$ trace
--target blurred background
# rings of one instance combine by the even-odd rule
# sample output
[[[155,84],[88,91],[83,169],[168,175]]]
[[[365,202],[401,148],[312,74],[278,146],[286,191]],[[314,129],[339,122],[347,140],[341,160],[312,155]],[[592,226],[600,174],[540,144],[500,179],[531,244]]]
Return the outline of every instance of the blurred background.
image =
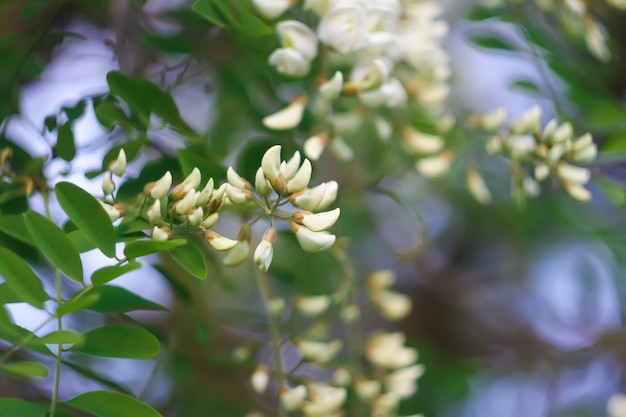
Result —
[[[325,154],[316,165],[316,180],[338,180],[342,215],[336,234],[347,237],[349,253],[361,280],[372,270],[393,269],[400,277],[396,288],[412,296],[415,311],[397,326],[419,350],[426,371],[417,394],[402,405],[405,412],[444,417],[513,417],[600,416],[611,394],[625,390],[626,333],[622,325],[626,288],[624,281],[626,230],[623,157],[626,152],[625,72],[626,42],[625,13],[609,7],[604,1],[586,2],[590,15],[605,27],[612,54],[611,60],[600,60],[586,48],[584,36],[568,27],[558,0],[553,10],[543,11],[532,2],[512,2],[491,10],[473,2],[442,2],[450,29],[445,45],[452,63],[451,96],[446,105],[457,118],[503,106],[515,118],[537,103],[544,111],[544,122],[553,116],[572,121],[577,132],[591,131],[602,152],[594,165],[593,202],[584,204],[572,201],[560,190],[546,186],[541,196],[520,206],[510,197],[508,173],[500,160],[473,156],[471,148],[483,146],[470,134],[458,133],[472,160],[477,160],[495,198],[488,207],[473,200],[465,188],[463,170],[453,167],[445,178],[429,181],[404,168],[366,174],[371,161],[381,157],[385,144],[356,149],[355,163],[348,166]],[[71,122],[78,157],[70,163],[57,159],[45,165],[43,174],[51,182],[67,179],[98,192],[103,163],[122,145],[138,144],[127,187],[132,193],[132,180],[171,168],[183,177],[175,157],[185,148],[190,161],[204,163],[208,172],[224,177],[218,162],[243,164],[236,155],[277,142],[294,149],[292,132],[269,136],[258,120],[277,108],[290,85],[278,84],[265,60],[276,44],[273,35],[255,40],[244,39],[199,17],[187,1],[135,0],[0,0],[0,146],[19,146],[30,159],[49,158],[57,139],[44,127],[52,114],[59,123]],[[90,378],[79,370],[63,373],[62,394],[65,398],[115,379],[124,389],[158,406],[168,417],[241,416],[258,405],[246,384],[251,367],[232,360],[233,349],[246,345],[256,352],[257,359],[272,356],[263,349],[264,325],[255,286],[245,268],[226,269],[213,266],[208,281],[196,281],[169,259],[154,258],[152,265],[127,275],[118,284],[171,308],[171,312],[132,313],[132,317],[148,324],[162,339],[169,354],[156,361],[84,360],[101,378]],[[113,70],[150,79],[171,93],[190,128],[207,134],[189,141],[166,129],[150,128],[107,129],[106,115],[97,113],[87,99],[108,94],[106,74]],[[324,254],[307,261],[278,247],[275,285],[278,293],[323,293],[337,266]],[[37,400],[49,396],[50,380],[35,383],[1,374],[0,395]],[[7,307],[17,323],[32,330],[43,320],[34,310],[19,303]],[[85,313],[74,319],[76,328],[87,328],[102,317]],[[0,239],[36,262],[28,248],[0,233]],[[390,326],[365,314],[364,331]],[[86,270],[94,271],[105,261],[87,252]],[[306,273],[297,277],[289,263],[306,262]],[[21,209],[2,205],[2,214]],[[474,42],[477,38],[496,39],[496,43]],[[35,196],[28,203],[41,208]]]

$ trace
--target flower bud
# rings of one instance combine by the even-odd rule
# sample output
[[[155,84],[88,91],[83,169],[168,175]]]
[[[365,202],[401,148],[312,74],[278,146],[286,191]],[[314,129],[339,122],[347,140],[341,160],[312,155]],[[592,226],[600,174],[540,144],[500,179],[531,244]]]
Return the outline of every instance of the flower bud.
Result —
[[[590,170],[587,168],[580,167],[566,163],[567,162],[560,162],[556,168],[556,172],[559,177],[560,178],[565,181],[581,184],[583,184],[589,181],[591,174]]]
[[[427,155],[439,152],[444,148],[444,141],[441,137],[420,132],[413,128],[406,126],[403,131],[403,142],[408,150],[420,155]]]
[[[190,190],[195,190],[199,185],[201,181],[201,174],[198,168],[194,167],[191,173],[179,184],[172,190],[171,197],[172,200],[178,200],[186,196]]]
[[[252,375],[250,380],[252,388],[257,394],[261,394],[265,392],[268,386],[269,382],[269,371],[267,367],[263,364],[259,364],[256,368]]]
[[[344,387],[348,386],[352,380],[352,375],[349,369],[342,366],[338,366],[335,370],[332,377],[332,381],[333,385]]]
[[[275,316],[279,316],[284,311],[286,306],[285,301],[283,298],[277,297],[272,297],[268,302],[268,310],[270,315]]]
[[[299,385],[290,389],[284,389],[280,394],[280,400],[281,404],[285,410],[290,411],[294,411],[298,409],[302,404],[306,398],[307,394],[307,389],[303,385]]]
[[[232,249],[239,241],[224,237],[213,231],[209,230],[204,235],[205,239],[213,249],[220,251],[226,251]]]
[[[276,24],[276,29],[281,40],[281,45],[285,48],[293,49],[301,54],[305,59],[309,61],[315,58],[318,52],[318,42],[317,37],[313,31],[306,25],[300,21],[292,20],[286,20]]]
[[[292,219],[297,223],[305,226],[312,231],[317,232],[331,228],[337,220],[340,214],[340,208],[336,208],[333,210],[314,214],[310,212],[300,211],[293,212]]]
[[[366,288],[370,294],[374,294],[380,291],[388,289],[391,285],[395,282],[396,278],[395,272],[391,270],[378,270],[371,273],[368,277],[366,283]]]
[[[300,96],[295,99],[286,107],[271,115],[267,116],[263,119],[263,125],[269,129],[278,130],[284,130],[291,129],[298,125],[302,119],[307,102],[306,96]],[[264,172],[268,178],[267,173]]]
[[[355,304],[348,304],[342,309],[340,315],[342,319],[345,323],[353,323],[360,318],[360,308]]]
[[[324,193],[321,200],[315,209],[322,210],[326,208],[336,200],[338,189],[338,183],[334,180],[325,183],[325,188]]]
[[[255,188],[258,194],[262,196],[266,196],[269,195],[272,189],[270,184],[268,182],[263,173],[263,168],[260,166],[256,173],[255,178]]]
[[[186,216],[189,224],[190,225],[195,227],[200,225],[201,224],[203,220],[204,214],[202,207],[197,207],[197,208],[189,210]]]
[[[566,180],[563,184],[565,190],[570,197],[577,201],[584,202],[590,201],[592,196],[589,190],[579,183],[573,182],[567,182]]]
[[[273,242],[263,239],[257,246],[255,250],[254,257],[254,261],[261,271],[267,272],[271,264],[273,257]]]
[[[237,188],[228,183],[226,189],[226,193],[230,201],[235,204],[244,204],[253,199],[253,195],[250,190]]]
[[[146,187],[145,193],[150,197],[158,200],[166,196],[170,189],[172,182],[172,178],[171,174],[168,170],[162,178],[157,181],[158,182],[148,184]]]
[[[298,78],[306,76],[310,72],[311,66],[311,60],[302,55],[302,53],[292,48],[278,48],[272,52],[268,59],[269,64],[276,68],[276,71],[286,76],[291,77]]]
[[[152,225],[156,224],[160,222],[162,218],[161,209],[161,205],[160,200],[155,200],[155,201],[148,209],[146,214],[151,225]]]
[[[281,145],[274,145],[265,152],[262,158],[261,165],[262,170],[263,174],[268,181],[273,184],[277,179],[280,174],[281,160]]]
[[[325,364],[333,360],[340,351],[342,347],[342,343],[341,340],[337,339],[327,343],[312,341],[299,338],[294,341],[297,347],[305,359],[312,362],[320,364]]]
[[[302,406],[302,411],[305,417],[330,416],[336,411],[340,409],[342,405],[345,401],[347,396],[347,392],[345,388],[335,387],[320,383],[313,383],[308,385],[309,396],[310,400],[305,402]]]
[[[343,84],[343,75],[340,71],[336,71],[332,78],[320,86],[318,88],[318,92],[321,97],[328,101],[332,101],[338,98],[341,93],[342,88]]]
[[[171,233],[170,229],[166,226],[164,226],[160,228],[158,226],[154,226],[152,232],[152,240],[159,241],[166,241],[168,240]]]
[[[176,202],[172,207],[173,212],[179,215],[185,215],[189,211],[195,207],[195,202],[198,194],[195,190],[191,189],[186,193],[183,199]]]
[[[287,181],[293,178],[297,171],[300,166],[301,156],[299,151],[295,151],[293,155],[288,162],[282,161],[280,165],[280,172],[283,176],[283,178]]]
[[[123,176],[125,172],[126,168],[127,160],[126,155],[124,149],[120,149],[118,156],[116,160],[111,162],[109,166],[109,171],[115,175],[119,177]]]
[[[356,381],[355,388],[356,393],[361,399],[365,400],[369,400],[371,399],[380,393],[382,387],[380,381],[376,380],[370,380],[363,378]]]
[[[295,173],[292,178],[287,180],[286,187],[286,191],[290,193],[296,193],[304,190],[307,186],[310,180],[312,172],[312,167],[310,161],[307,159],[305,159],[302,165]]]
[[[212,196],[214,189],[214,182],[213,178],[209,178],[208,182],[202,190],[197,196],[195,205],[198,207],[206,205],[210,200]]]
[[[219,213],[213,213],[208,216],[202,221],[201,226],[206,229],[210,229],[213,225],[215,225],[218,220],[219,216]]]
[[[404,347],[405,335],[399,331],[393,333],[379,333],[373,336],[367,344],[365,356],[371,364],[377,367],[394,370],[408,366],[414,363],[417,358],[417,351],[412,348]]]
[[[337,236],[324,231],[313,231],[305,227],[296,224],[292,222],[292,229],[295,229],[296,236],[299,243],[303,250],[307,252],[317,252],[325,250],[331,247],[335,242]]]
[[[530,109],[519,119],[514,122],[511,126],[511,131],[518,134],[521,133],[535,132],[539,132],[540,128],[541,115],[542,113],[540,106],[535,106]]]
[[[372,295],[371,298],[381,315],[386,319],[390,321],[396,321],[401,320],[408,316],[412,308],[412,302],[411,298],[404,294],[388,290],[383,290]]]
[[[227,179],[229,184],[233,187],[241,189],[251,189],[251,184],[236,173],[236,171],[230,166],[227,170]]]
[[[440,154],[423,158],[417,161],[416,168],[421,174],[427,177],[434,178],[441,176],[448,171],[455,155],[449,151],[446,151]]]
[[[105,172],[102,183],[102,189],[105,196],[110,195],[115,191],[116,187],[116,186],[113,180],[112,180],[110,172]]]
[[[570,139],[573,133],[573,128],[570,122],[564,122],[554,131],[553,136],[553,141],[556,143],[560,143],[564,142],[569,139]]]
[[[101,205],[109,216],[109,217],[112,222],[118,219],[122,216],[123,216],[125,212],[124,207],[120,204],[110,205],[99,200],[98,200]]]
[[[492,201],[492,197],[491,193],[486,184],[483,178],[476,168],[472,167],[467,169],[466,175],[467,187],[472,196],[481,204],[488,204]]]

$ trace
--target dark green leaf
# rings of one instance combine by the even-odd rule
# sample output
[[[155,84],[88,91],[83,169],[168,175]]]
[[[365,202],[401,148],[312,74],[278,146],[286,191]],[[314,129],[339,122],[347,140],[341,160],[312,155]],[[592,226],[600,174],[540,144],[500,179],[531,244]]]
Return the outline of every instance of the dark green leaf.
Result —
[[[244,14],[242,17],[238,27],[243,33],[249,36],[260,36],[272,34],[273,32],[272,28],[256,16],[252,14]]]
[[[19,297],[21,301],[26,302],[40,309],[44,309],[44,304],[49,298],[44,289],[41,281],[26,262],[20,257],[11,251],[3,247],[0,247],[0,273],[15,296]]]
[[[57,128],[57,116],[55,115],[50,115],[52,116],[47,116],[44,120],[44,124],[46,128],[49,132],[51,132]]]
[[[188,272],[195,277],[201,279],[206,279],[208,273],[205,259],[200,249],[196,245],[195,241],[190,241],[189,244],[175,248],[170,250],[170,253],[175,261]]]
[[[175,239],[166,241],[142,240],[133,241],[125,246],[124,253],[127,258],[131,259],[175,248],[186,244],[188,242],[184,239]]]
[[[89,238],[93,240],[97,247],[108,257],[115,257],[115,243],[116,245],[115,231],[109,217],[102,206],[91,194],[74,184],[67,182],[60,182],[55,187],[55,191],[60,205],[70,218]]]
[[[120,313],[138,310],[148,310],[167,311],[167,308],[161,305],[145,299],[121,287],[104,285],[95,289],[96,293],[100,296],[100,300],[89,308],[92,310],[103,314]]]
[[[5,323],[0,324],[0,339],[1,339],[14,345],[25,347],[41,354],[50,356],[51,354],[50,350],[41,342],[40,338],[30,331],[14,324],[5,322]]]
[[[96,248],[96,245],[91,238],[89,238],[85,232],[81,230],[75,230],[68,233],[67,236],[76,250],[80,253],[88,252]]]
[[[44,378],[48,376],[48,369],[40,363],[34,362],[25,361],[23,362],[17,362],[7,363],[0,365],[1,369],[12,374],[22,376],[33,377],[37,377]]]
[[[29,402],[13,398],[0,398],[0,415],[10,417],[47,417],[47,410]]]
[[[607,195],[615,204],[619,206],[623,206],[626,202],[626,188],[622,185],[606,178],[606,177],[599,176],[595,178],[595,182]]]
[[[221,11],[215,5],[215,1],[211,0],[196,0],[192,6],[192,10],[205,18],[215,25],[223,27],[229,27],[229,21],[228,17],[223,15]]]
[[[37,246],[41,251],[50,261],[54,265],[62,271],[70,278],[78,282],[82,282],[83,278],[83,271],[80,256],[65,233],[57,226],[45,217],[34,211],[30,211],[25,214],[26,225]]]
[[[72,107],[63,106],[62,109],[68,117],[69,121],[73,121],[81,117],[83,114],[86,108],[86,100],[82,100]]]
[[[15,239],[19,240],[32,246],[36,246],[35,242],[30,235],[27,228],[23,215],[4,215],[0,217],[0,230]]]
[[[131,120],[119,105],[109,100],[105,100],[96,106],[95,111],[96,116],[103,126],[109,129],[113,129],[116,124],[125,129],[132,129],[135,127],[135,123]]]
[[[204,153],[201,149],[189,148],[180,148],[177,152],[179,163],[181,167],[183,175],[189,175],[196,166],[200,170],[202,178],[201,186],[203,186],[211,176],[215,179],[225,178],[226,169],[221,165],[222,164],[209,154]]]
[[[107,283],[114,279],[131,271],[141,268],[141,264],[137,262],[129,262],[128,264],[122,265],[118,265],[106,266],[95,271],[94,272],[91,277],[91,284],[97,286],[102,285]]]
[[[150,103],[143,97],[143,92],[139,80],[133,79],[119,71],[112,71],[107,74],[107,80],[111,93],[123,100],[144,124],[148,125],[150,111],[149,107]]]
[[[492,36],[470,36],[469,39],[471,42],[478,46],[486,48],[493,49],[508,51],[517,51],[518,49],[511,41],[502,36],[498,37]]]
[[[75,345],[84,343],[84,336],[78,332],[66,330],[62,330],[51,333],[41,338],[42,343],[49,344],[73,344]]]
[[[71,350],[90,355],[104,357],[138,359],[151,359],[156,357],[160,352],[160,343],[154,335],[146,330],[136,327],[117,325],[109,325],[96,328],[91,330],[85,334],[85,344]]]
[[[85,393],[66,401],[68,405],[79,410],[89,413],[98,417],[162,417],[160,413],[146,404],[130,396],[123,394],[106,391],[94,391]]]
[[[88,293],[79,297],[73,298],[62,304],[57,307],[56,314],[58,316],[69,314],[82,310],[87,309],[98,301],[100,297],[99,294],[93,293]]]
[[[521,90],[529,93],[541,95],[542,93],[541,89],[532,81],[528,80],[520,80],[513,82],[511,85],[512,88]]]
[[[604,153],[608,153],[612,155],[622,155],[626,154],[626,131],[614,130],[610,135],[600,142],[599,147],[600,152]]]
[[[5,281],[4,283],[0,284],[0,305],[24,302],[10,287]]]
[[[74,139],[74,135],[70,123],[68,122],[59,127],[58,132],[56,147],[55,146],[56,153],[59,157],[67,161],[71,161],[76,155],[76,149]]]

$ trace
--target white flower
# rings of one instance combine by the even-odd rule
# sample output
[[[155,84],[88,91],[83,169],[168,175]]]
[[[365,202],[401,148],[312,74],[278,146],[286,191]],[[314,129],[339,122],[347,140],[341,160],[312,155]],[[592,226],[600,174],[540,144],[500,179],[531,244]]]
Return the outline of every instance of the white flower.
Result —
[[[318,27],[318,36],[321,41],[343,54],[354,52],[364,47],[367,42],[367,34],[364,29],[365,12],[362,7],[354,6],[339,6],[326,13],[322,18]]]
[[[399,369],[413,364],[417,359],[417,351],[412,348],[404,347],[405,335],[399,331],[393,333],[378,333],[371,338],[367,344],[366,349],[366,356],[370,363],[377,367],[388,369]]]
[[[536,132],[540,131],[540,126],[541,116],[542,112],[540,106],[535,106],[530,109],[524,113],[522,117],[514,122],[511,126],[511,131],[515,133]]]
[[[322,16],[326,14],[326,13],[337,0],[305,0],[304,10],[313,10],[317,15]],[[616,1],[618,0],[613,0]]]
[[[181,200],[177,201],[172,207],[172,210],[177,214],[181,215],[185,215],[187,212],[195,207],[195,203],[198,193],[194,189],[190,189]]]
[[[109,170],[115,175],[119,177],[123,176],[125,172],[126,168],[127,161],[126,156],[124,149],[120,149],[117,159],[109,165]]]
[[[477,201],[482,204],[489,204],[492,199],[491,193],[486,184],[482,176],[476,168],[470,166],[466,173],[466,178],[468,190]]]
[[[263,172],[263,168],[259,167],[255,175],[255,188],[259,195],[263,196],[267,196],[271,191],[271,185],[265,177]]]
[[[280,172],[283,176],[283,178],[287,181],[293,178],[297,171],[300,166],[301,156],[299,151],[296,151],[289,160],[288,162],[282,161],[280,165]]]
[[[369,275],[366,283],[367,289],[370,293],[370,294],[374,294],[380,291],[388,288],[395,282],[396,278],[395,272],[391,270],[380,270],[373,272]]]
[[[338,184],[335,180],[324,183],[325,189],[323,194],[322,199],[316,207],[317,210],[322,210],[326,208],[336,200],[338,189]]]
[[[369,400],[380,393],[381,389],[381,382],[377,380],[361,379],[356,381],[355,390],[357,394],[360,398],[365,400]]]
[[[263,121],[264,126],[270,129],[277,130],[285,130],[293,128],[299,124],[303,116],[307,101],[306,96],[299,96],[291,104],[275,113],[264,118]]]
[[[217,221],[219,217],[219,213],[213,213],[208,216],[202,221],[201,226],[206,229],[208,229],[214,225]]]
[[[454,158],[452,152],[447,151],[440,154],[420,159],[416,163],[416,169],[423,175],[427,177],[433,178],[438,177],[442,175],[448,171],[452,162]]]
[[[114,221],[118,219],[122,216],[124,215],[124,208],[120,204],[116,204],[112,206],[99,200],[98,201],[104,209],[108,215],[111,221]]]
[[[302,165],[291,178],[286,177],[287,182],[286,187],[286,191],[290,193],[296,193],[304,190],[307,186],[310,180],[312,172],[312,167],[310,161],[307,159],[305,159]]]
[[[329,229],[335,224],[340,214],[340,208],[336,208],[330,211],[312,214],[311,212],[299,211],[294,212],[292,217],[296,223],[306,226],[310,230],[317,232]]]
[[[340,96],[343,85],[343,75],[340,71],[336,71],[332,78],[320,86],[318,88],[318,92],[321,97],[328,101],[333,101]]]
[[[317,160],[320,156],[328,143],[328,135],[319,134],[311,137],[306,140],[304,144],[304,152],[306,156],[313,160]]]
[[[626,417],[626,395],[621,393],[617,393],[612,395],[607,403],[606,408],[607,414],[611,417]]]
[[[555,170],[557,174],[562,180],[574,183],[583,184],[589,181],[591,174],[590,170],[587,168],[580,167],[564,162],[560,162]]]
[[[262,16],[267,19],[273,19],[279,16],[285,12],[291,5],[292,1],[290,0],[252,0],[255,7]]]
[[[282,46],[285,48],[290,48],[299,52],[305,59],[312,60],[317,56],[318,48],[317,38],[314,32],[306,25],[301,22],[293,20],[283,21],[277,24],[276,29],[280,37]]]
[[[237,188],[242,189],[250,189],[251,187],[250,183],[246,180],[239,176],[233,168],[229,166],[227,170],[227,180],[230,185]]]
[[[354,68],[351,74],[351,81],[356,83],[357,87],[360,92],[371,91],[377,89],[386,82],[391,72],[393,64],[385,59],[374,59],[373,61],[359,65]]]
[[[303,250],[307,252],[316,252],[325,250],[331,247],[335,242],[336,236],[327,232],[323,231],[318,232],[312,231],[306,227],[296,225],[296,236],[299,243]]]
[[[160,199],[166,196],[171,186],[172,182],[172,175],[168,170],[163,176],[163,177],[156,182],[147,185],[146,194],[155,199]]]
[[[223,259],[224,266],[235,266],[240,264],[245,261],[250,251],[250,246],[247,240],[239,241],[228,253]]]
[[[590,191],[582,185],[578,183],[572,182],[564,182],[563,186],[570,197],[577,201],[584,202],[590,201],[592,196]]]
[[[309,400],[303,404],[302,409],[304,416],[309,417],[319,417],[331,415],[332,413],[340,408],[346,399],[347,395],[346,389],[344,388],[333,387],[325,384],[317,383],[313,383],[308,386],[309,396]]]
[[[386,389],[403,399],[411,397],[417,390],[417,386],[416,381],[424,374],[424,366],[419,364],[399,369],[389,374],[386,381]]]
[[[252,375],[250,380],[252,388],[257,394],[261,394],[265,392],[269,383],[269,371],[265,365],[259,364],[256,368]]]
[[[439,136],[429,134],[418,131],[415,129],[408,126],[404,128],[402,138],[407,149],[421,155],[426,155],[436,153],[440,151],[444,148],[444,140]]]
[[[295,301],[295,305],[298,311],[303,315],[309,317],[314,317],[318,316],[327,310],[330,304],[330,297],[323,295],[318,296],[301,296],[297,297]]]
[[[303,356],[306,360],[320,364],[324,364],[330,362],[338,354],[342,347],[342,343],[341,340],[337,339],[327,343],[301,339],[297,339],[295,343]]]
[[[278,48],[272,52],[268,59],[269,64],[275,67],[278,72],[284,75],[297,78],[306,76],[310,71],[311,60],[306,58],[299,52],[291,48]]]
[[[293,411],[298,409],[302,404],[306,398],[307,394],[306,386],[299,385],[290,389],[284,389],[280,394],[280,401],[283,407],[288,411]]]
[[[201,174],[198,168],[194,167],[191,173],[184,179],[182,183],[178,184],[171,192],[171,197],[174,201],[182,198],[191,190],[195,190],[199,185],[201,181]]]
[[[277,179],[280,173],[281,163],[281,145],[274,145],[265,152],[262,158],[261,165],[262,171],[264,176],[270,183],[274,183]]]
[[[354,152],[350,146],[346,143],[342,137],[335,136],[330,143],[330,149],[337,159],[344,162],[348,162],[352,160],[354,156]]]
[[[198,194],[195,205],[198,207],[206,205],[211,199],[214,189],[214,182],[213,178],[209,178],[204,188]]]
[[[232,184],[228,184],[226,188],[226,193],[230,201],[235,204],[244,204],[252,199],[253,195],[251,191],[246,189],[241,189],[231,185]]]
[[[187,220],[189,224],[190,225],[195,227],[200,225],[202,222],[204,216],[204,212],[202,207],[197,207],[194,209],[190,210],[187,214]]]
[[[205,233],[205,238],[211,247],[212,247],[216,250],[221,251],[227,251],[232,249],[238,242],[238,240],[235,240],[224,237],[213,231],[210,230]]]
[[[404,319],[410,312],[412,308],[412,302],[409,296],[394,291],[386,290],[382,290],[371,295],[371,298],[374,304],[384,318],[390,321],[396,321]]]

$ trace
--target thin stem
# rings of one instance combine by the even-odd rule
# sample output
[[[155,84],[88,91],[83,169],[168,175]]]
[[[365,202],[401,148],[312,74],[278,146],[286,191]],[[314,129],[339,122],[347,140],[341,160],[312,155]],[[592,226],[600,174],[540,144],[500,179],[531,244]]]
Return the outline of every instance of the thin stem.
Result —
[[[278,319],[276,314],[273,314],[270,307],[270,303],[272,298],[270,286],[268,277],[266,273],[255,266],[259,287],[264,299],[268,316],[268,329],[272,347],[274,359],[275,373],[277,378],[279,395],[285,385],[286,377],[282,362],[280,332]],[[279,400],[278,403],[278,417],[286,417],[287,415]]]

